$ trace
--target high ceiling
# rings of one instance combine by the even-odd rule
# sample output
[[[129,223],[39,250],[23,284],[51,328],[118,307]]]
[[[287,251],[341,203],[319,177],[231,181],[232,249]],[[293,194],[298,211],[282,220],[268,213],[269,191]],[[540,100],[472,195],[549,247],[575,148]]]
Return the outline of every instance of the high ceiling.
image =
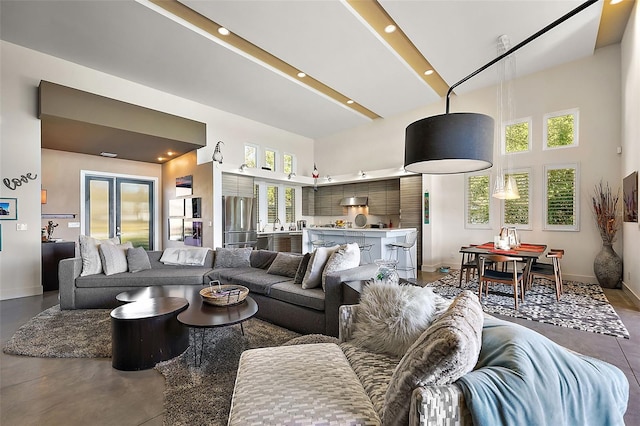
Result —
[[[293,77],[287,77],[263,66],[260,62],[225,47],[166,13],[154,3],[141,0],[24,1],[0,0],[0,35],[2,39],[179,96],[308,137],[317,138],[367,123],[371,119],[306,87]],[[182,4],[220,25],[383,118],[395,115],[438,101],[441,97],[370,29],[346,1],[330,0],[307,1],[281,0],[216,1],[182,0]],[[579,5],[581,0],[500,0],[413,1],[377,0],[384,9],[449,86],[495,57],[498,36],[507,35],[513,46]],[[524,48],[517,55],[517,75],[525,75],[594,54],[604,9],[614,8],[606,1],[597,3]],[[455,90],[462,93],[493,84],[497,73],[487,70]],[[619,19],[608,25],[608,39],[598,45],[619,42],[627,19]],[[632,0],[625,0],[627,10]]]

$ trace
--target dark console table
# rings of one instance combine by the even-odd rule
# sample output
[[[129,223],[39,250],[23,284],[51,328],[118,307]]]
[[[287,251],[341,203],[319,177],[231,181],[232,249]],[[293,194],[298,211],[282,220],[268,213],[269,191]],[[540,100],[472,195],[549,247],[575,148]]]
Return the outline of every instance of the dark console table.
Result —
[[[59,289],[58,271],[58,267],[60,260],[75,257],[75,243],[71,241],[67,242],[43,242],[41,251],[42,263],[42,281],[43,291],[51,291]]]

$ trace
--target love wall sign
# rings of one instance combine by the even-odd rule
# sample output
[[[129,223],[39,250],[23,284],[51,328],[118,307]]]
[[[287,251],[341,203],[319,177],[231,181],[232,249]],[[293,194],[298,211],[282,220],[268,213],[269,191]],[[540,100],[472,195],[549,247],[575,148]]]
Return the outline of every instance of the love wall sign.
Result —
[[[4,178],[3,181],[4,185],[11,190],[14,190],[23,185],[37,179],[37,174],[28,173],[16,178]]]

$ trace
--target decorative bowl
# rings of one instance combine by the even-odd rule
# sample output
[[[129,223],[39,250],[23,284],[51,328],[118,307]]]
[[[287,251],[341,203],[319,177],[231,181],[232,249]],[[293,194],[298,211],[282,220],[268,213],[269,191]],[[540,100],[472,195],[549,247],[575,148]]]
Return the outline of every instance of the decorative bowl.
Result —
[[[216,281],[211,282],[209,287],[203,288],[200,292],[204,302],[216,306],[227,306],[237,304],[243,302],[249,293],[249,288],[239,285],[221,285]]]

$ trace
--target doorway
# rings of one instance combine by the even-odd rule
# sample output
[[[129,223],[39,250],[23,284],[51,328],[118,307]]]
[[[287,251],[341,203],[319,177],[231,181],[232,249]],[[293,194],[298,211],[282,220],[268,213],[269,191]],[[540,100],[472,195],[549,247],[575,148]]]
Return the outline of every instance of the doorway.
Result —
[[[121,243],[131,242],[134,247],[143,247],[147,250],[153,250],[155,243],[154,238],[156,226],[155,219],[155,179],[129,176],[106,175],[86,172],[84,176],[84,197],[83,234],[99,239],[111,238],[116,236],[120,237]]]

